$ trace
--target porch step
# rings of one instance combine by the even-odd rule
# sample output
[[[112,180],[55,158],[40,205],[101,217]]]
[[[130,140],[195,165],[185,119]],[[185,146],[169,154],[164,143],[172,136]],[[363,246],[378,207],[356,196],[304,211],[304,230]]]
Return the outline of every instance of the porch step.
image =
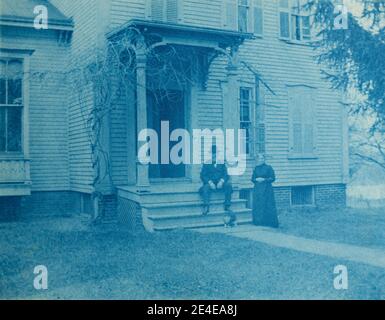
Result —
[[[143,224],[146,229],[151,232],[156,231],[178,229],[219,226],[224,225],[224,219],[228,214],[224,209],[224,196],[223,192],[213,192],[211,195],[209,215],[202,216],[202,200],[198,191],[202,184],[182,183],[167,183],[159,185],[151,185],[149,189],[145,192],[137,190],[136,186],[118,187],[118,196],[134,203],[140,205]],[[251,210],[246,207],[247,201],[240,198],[240,193],[238,188],[234,188],[231,209],[236,215],[238,224],[244,224],[251,223],[252,219]]]
[[[189,216],[202,213],[202,201],[187,201],[182,203],[180,202],[163,203],[151,204],[144,204],[142,207],[143,213],[150,217],[155,219],[172,217],[179,216]],[[224,203],[223,199],[217,200],[210,201],[210,212],[216,212],[223,211],[224,207]],[[240,199],[232,200],[231,208],[233,211],[238,210],[245,209],[246,205],[246,200]]]
[[[126,198],[141,204],[142,205],[150,204],[190,202],[201,202],[201,197],[198,191],[202,185],[195,185],[173,184],[165,186],[152,186],[150,192],[145,192],[139,193],[132,187],[126,189],[121,187],[118,192],[118,195],[124,198]],[[211,195],[211,200],[214,201],[223,199],[223,193],[214,191]],[[239,199],[239,190],[235,189],[233,193],[233,199]]]
[[[181,229],[196,228],[218,226],[224,225],[224,219],[227,214],[223,211],[219,211],[217,212],[210,212],[208,215],[204,216],[202,214],[188,215],[182,216],[156,217],[147,217],[153,231],[159,231],[177,229]],[[252,222],[251,209],[242,209],[240,210],[232,210],[236,215],[238,224],[248,224]]]

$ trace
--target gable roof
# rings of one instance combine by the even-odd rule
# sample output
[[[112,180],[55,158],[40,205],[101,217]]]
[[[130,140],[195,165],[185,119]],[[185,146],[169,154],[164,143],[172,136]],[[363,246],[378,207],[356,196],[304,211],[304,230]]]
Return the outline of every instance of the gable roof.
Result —
[[[33,22],[36,16],[34,13],[34,8],[39,5],[47,6],[48,11],[48,22],[49,28],[56,29],[66,29],[64,30],[72,29],[73,25],[72,19],[68,18],[53,5],[49,1],[45,0],[0,0],[0,25],[15,25],[29,27],[33,27]]]

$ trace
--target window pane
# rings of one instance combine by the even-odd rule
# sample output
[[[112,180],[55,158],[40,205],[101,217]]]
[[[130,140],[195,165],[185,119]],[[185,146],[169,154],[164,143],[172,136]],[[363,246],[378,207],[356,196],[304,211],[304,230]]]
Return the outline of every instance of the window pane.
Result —
[[[290,37],[289,22],[289,14],[285,12],[280,12],[280,36],[283,38],[288,38]]]
[[[21,108],[16,108],[10,107],[12,108],[8,108],[7,123],[7,141],[8,145],[7,147],[8,151],[12,152],[16,152],[21,151],[21,115],[22,113]]]
[[[4,60],[0,60],[0,104],[5,104],[6,102],[6,63]]]
[[[23,78],[22,62],[19,60],[10,60],[8,63],[7,69],[8,85],[8,104],[16,104],[21,105],[22,103],[21,99],[22,95],[22,76]]]
[[[303,16],[302,19],[302,31],[303,39],[305,40],[309,40],[311,39],[310,28],[310,17],[308,16]]]
[[[2,78],[0,78],[0,104],[5,104],[6,102],[6,80]]]
[[[23,75],[22,62],[19,60],[10,60],[8,61],[7,72],[7,77],[11,79],[21,79]]]
[[[22,80],[20,79],[9,79],[8,82],[8,104],[22,105]]]
[[[5,117],[6,109],[4,108],[0,108],[0,152],[4,152],[6,147],[6,134]]]
[[[296,40],[301,40],[300,20],[300,16],[294,15],[293,14],[291,18],[292,20],[292,38]]]
[[[291,194],[291,201],[292,205],[314,205],[313,188],[312,186],[302,186],[300,187],[292,187]]]
[[[240,6],[239,9],[239,31],[243,32],[247,32],[248,31],[247,28],[248,22],[247,18],[248,14],[248,8],[243,6]]]
[[[250,90],[248,89],[241,89],[240,94],[240,120],[243,121],[250,121]]]

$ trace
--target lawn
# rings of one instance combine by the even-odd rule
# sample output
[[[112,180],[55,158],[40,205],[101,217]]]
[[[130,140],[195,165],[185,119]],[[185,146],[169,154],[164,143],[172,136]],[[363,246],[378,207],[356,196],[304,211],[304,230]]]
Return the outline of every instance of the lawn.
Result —
[[[385,299],[385,283],[384,270],[361,264],[345,261],[273,247],[250,241],[219,234],[202,234],[191,231],[178,231],[150,234],[141,230],[131,233],[114,225],[87,226],[77,217],[57,217],[31,221],[0,223],[0,298],[57,299],[349,299]],[[333,286],[333,269],[338,264],[345,264],[349,271],[349,290],[336,291]],[[33,288],[33,270],[36,265],[45,265],[48,269],[48,290],[38,291]]]
[[[348,208],[346,209],[332,209],[319,211],[311,210],[299,210],[285,213],[280,216],[281,227],[280,232],[320,240],[330,241],[356,245],[381,249],[385,250],[385,208],[365,209],[354,209]]]

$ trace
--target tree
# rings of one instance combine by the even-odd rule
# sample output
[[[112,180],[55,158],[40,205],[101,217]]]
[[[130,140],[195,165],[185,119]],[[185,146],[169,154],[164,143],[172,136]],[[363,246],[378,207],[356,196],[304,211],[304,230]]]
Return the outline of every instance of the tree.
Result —
[[[362,120],[352,122],[350,128],[350,136],[351,174],[358,170],[363,163],[376,165],[385,170],[385,0],[350,0],[347,16],[347,28],[338,28],[336,24],[341,16],[343,7],[339,6],[343,1],[321,0],[309,0],[304,8],[312,12],[314,19],[314,28],[318,30],[317,39],[313,44],[317,54],[317,62],[325,67],[322,71],[323,75],[332,83],[333,88],[343,90],[347,92],[353,92],[356,97],[361,95],[362,98],[349,105],[351,115],[359,116],[351,118]]]
[[[371,131],[384,131],[385,127],[385,6],[385,0],[350,0],[351,8],[355,8],[357,12],[348,11],[347,20],[347,29],[336,29],[336,21],[341,13],[336,5],[337,1],[327,0],[309,0],[305,6],[314,14],[314,25],[319,32],[317,39],[314,43],[314,47],[318,51],[317,58],[318,62],[328,67],[322,71],[326,78],[332,82],[334,88],[345,90],[354,89],[366,98],[362,103],[356,104],[352,111],[364,114],[368,112],[373,113],[377,116],[371,127]]]

